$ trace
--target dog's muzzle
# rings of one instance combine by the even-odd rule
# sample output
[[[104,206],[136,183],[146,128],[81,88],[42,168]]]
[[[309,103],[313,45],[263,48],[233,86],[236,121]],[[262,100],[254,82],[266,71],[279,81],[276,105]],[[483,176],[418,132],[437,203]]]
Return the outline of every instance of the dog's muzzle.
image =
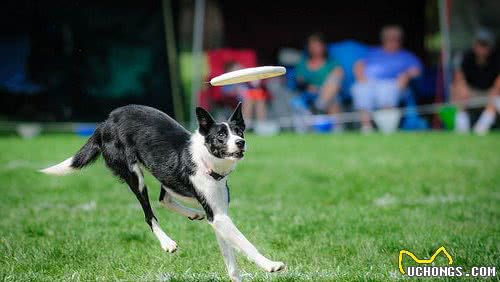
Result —
[[[244,139],[240,139],[236,140],[235,144],[237,148],[237,151],[232,153],[231,154],[232,157],[239,158],[243,158],[245,150],[246,150],[246,143]]]
[[[240,159],[244,157],[244,153],[245,151],[246,150],[242,149],[236,152],[231,153],[230,156],[236,158]]]

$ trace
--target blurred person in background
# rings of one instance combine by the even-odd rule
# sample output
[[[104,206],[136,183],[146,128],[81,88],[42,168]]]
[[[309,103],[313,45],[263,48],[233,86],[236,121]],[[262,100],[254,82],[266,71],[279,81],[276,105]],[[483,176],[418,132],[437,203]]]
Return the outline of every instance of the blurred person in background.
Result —
[[[370,112],[377,109],[386,108],[393,108],[397,106],[403,93],[407,91],[409,82],[414,78],[420,75],[422,69],[422,65],[419,59],[412,53],[402,48],[403,38],[404,35],[401,27],[396,25],[389,25],[382,28],[380,36],[382,45],[368,51],[365,57],[355,63],[354,68],[355,82],[351,90],[352,92],[354,108],[360,112],[361,124],[361,131],[367,133],[373,131]]]
[[[253,114],[255,111],[256,120],[259,122],[265,121],[267,116],[266,95],[260,80],[256,80],[249,82],[223,86],[222,91],[223,95],[234,96],[242,103],[242,113],[246,122],[247,128],[252,128]],[[229,62],[224,67],[224,72],[229,72],[239,70],[243,68],[238,62]]]
[[[481,28],[475,35],[472,47],[464,52],[460,65],[454,74],[454,80],[452,86],[452,101],[458,106],[458,111],[455,120],[456,131],[463,133],[470,131],[470,119],[466,109],[470,101],[476,99],[483,100],[486,105],[474,127],[475,134],[486,134],[494,123],[496,113],[494,99],[500,95],[500,56],[498,52],[495,48],[495,37],[493,33],[487,29]]]
[[[318,113],[328,113],[330,114],[338,112],[339,108],[337,98],[337,94],[340,88],[343,75],[343,70],[332,60],[328,56],[325,42],[323,36],[317,32],[308,37],[307,42],[307,48],[306,53],[296,67],[296,74],[297,86],[301,93],[293,102],[295,108],[306,107],[313,112]]]

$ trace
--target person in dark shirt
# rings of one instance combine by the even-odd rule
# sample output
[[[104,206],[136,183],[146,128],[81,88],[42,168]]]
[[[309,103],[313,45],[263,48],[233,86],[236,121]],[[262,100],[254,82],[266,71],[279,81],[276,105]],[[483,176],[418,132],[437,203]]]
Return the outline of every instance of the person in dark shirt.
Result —
[[[474,132],[481,135],[487,133],[494,122],[496,113],[494,100],[500,96],[500,54],[495,48],[495,37],[493,33],[486,29],[481,29],[476,33],[472,47],[464,53],[460,67],[454,72],[454,81],[452,87],[452,97],[453,101],[458,107],[458,111],[455,122],[456,130],[463,133],[469,131],[470,125],[469,117],[466,111],[467,106],[473,101],[478,103],[485,102],[486,106],[474,127]]]

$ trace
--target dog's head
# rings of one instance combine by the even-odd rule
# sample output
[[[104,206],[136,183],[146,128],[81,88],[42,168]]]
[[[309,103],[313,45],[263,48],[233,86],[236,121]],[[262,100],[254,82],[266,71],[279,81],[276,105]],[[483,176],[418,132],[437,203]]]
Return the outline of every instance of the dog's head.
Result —
[[[227,122],[217,123],[207,111],[199,107],[196,108],[196,113],[199,125],[198,131],[204,138],[205,142],[204,144],[210,153],[217,158],[235,160],[243,158],[246,147],[244,136],[245,125],[241,110],[241,102],[238,105]]]

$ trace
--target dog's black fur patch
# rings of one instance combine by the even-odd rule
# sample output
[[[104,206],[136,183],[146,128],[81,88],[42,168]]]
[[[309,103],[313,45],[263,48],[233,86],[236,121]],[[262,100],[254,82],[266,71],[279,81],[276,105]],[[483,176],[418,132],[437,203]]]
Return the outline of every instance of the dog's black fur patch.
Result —
[[[218,158],[222,158],[231,156],[228,152],[227,142],[229,137],[228,127],[223,124],[217,124],[209,113],[201,107],[196,108],[196,113],[199,123],[199,133],[205,137],[205,145],[210,153]],[[229,128],[234,134],[243,138],[243,133],[245,129],[245,124],[241,112],[241,105],[240,103],[228,121]]]

